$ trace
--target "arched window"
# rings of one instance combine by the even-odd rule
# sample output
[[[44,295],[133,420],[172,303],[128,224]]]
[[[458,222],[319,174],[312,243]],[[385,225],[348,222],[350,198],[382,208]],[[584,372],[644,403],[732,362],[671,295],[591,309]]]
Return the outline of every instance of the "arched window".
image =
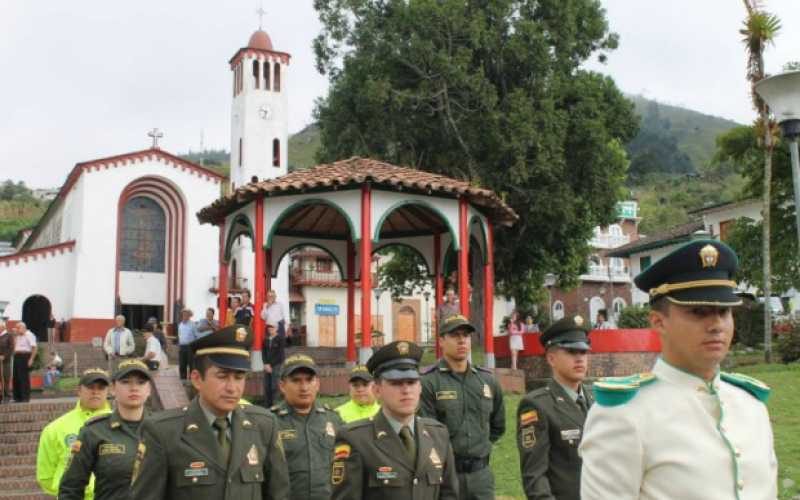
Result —
[[[281,165],[280,139],[273,139],[273,167],[280,167]]]
[[[621,226],[617,224],[613,224],[609,226],[609,234],[613,236],[622,236],[623,232]]]
[[[276,92],[280,92],[281,90],[281,68],[280,64],[276,62],[274,66],[274,91]]]
[[[254,89],[259,89],[260,85],[260,64],[258,60],[253,60],[252,67],[253,75]]]
[[[263,64],[263,73],[264,89],[266,90],[270,90],[270,73],[271,75],[270,66],[271,66],[269,61],[265,61]]]
[[[564,318],[564,306],[561,301],[557,301],[553,303],[552,320],[556,321]]]
[[[619,315],[624,307],[626,307],[626,301],[622,298],[618,297],[613,300],[612,306],[615,319],[618,319]]]
[[[165,269],[166,218],[163,208],[153,199],[145,197],[134,197],[125,204],[123,211],[121,234],[120,265],[120,271],[163,273]]]

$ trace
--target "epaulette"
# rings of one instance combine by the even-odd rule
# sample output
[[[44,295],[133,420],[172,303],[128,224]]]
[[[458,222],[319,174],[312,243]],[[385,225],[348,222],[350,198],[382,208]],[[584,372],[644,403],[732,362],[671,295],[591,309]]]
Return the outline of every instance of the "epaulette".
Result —
[[[111,417],[111,413],[106,413],[92,417],[85,422],[83,426],[88,426],[108,419]]]
[[[438,370],[439,367],[437,363],[426,368],[421,371],[422,374],[425,375],[432,373]]]
[[[475,366],[475,368],[479,371],[490,374],[493,374],[493,371],[490,369],[485,367],[479,366]]]
[[[281,407],[280,404],[278,404],[271,406],[268,410],[274,413],[277,412],[280,408]]]
[[[770,393],[771,388],[759,380],[743,374],[737,373],[728,373],[720,372],[720,379],[733,385],[745,390],[757,399],[763,403],[767,403]]]
[[[545,385],[545,386],[540,387],[528,393],[525,397],[532,398],[536,398],[550,393],[550,389],[549,386]]]
[[[343,425],[343,430],[352,430],[363,427],[372,426],[374,417],[368,417],[370,418],[356,420],[356,421]]]
[[[446,426],[442,423],[437,420],[431,418],[423,417],[418,417],[423,423],[426,427],[437,427],[446,428]]]
[[[270,412],[264,408],[258,405],[249,404],[240,406],[240,409],[244,412],[251,415],[256,414],[254,415],[272,416]]]
[[[319,413],[324,413],[328,411],[333,411],[331,407],[327,404],[323,404],[318,406],[317,405],[316,411]]]
[[[593,386],[596,402],[602,406],[612,407],[624,404],[631,400],[638,392],[640,388],[649,384],[655,381],[657,377],[652,373],[648,372],[624,377],[609,377],[603,378],[595,382]]]
[[[147,418],[148,420],[155,421],[161,421],[168,420],[176,418],[183,418],[188,408],[187,406],[180,408],[176,408],[164,410],[153,415]]]

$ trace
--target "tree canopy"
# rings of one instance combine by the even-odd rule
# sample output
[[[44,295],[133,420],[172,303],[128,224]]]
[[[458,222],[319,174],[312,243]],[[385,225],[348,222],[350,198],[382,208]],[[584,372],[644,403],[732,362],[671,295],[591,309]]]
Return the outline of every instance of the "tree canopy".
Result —
[[[535,296],[546,272],[556,272],[565,284],[586,269],[592,227],[613,222],[628,163],[624,146],[637,133],[638,123],[633,107],[610,78],[583,68],[590,56],[604,60],[607,52],[617,47],[618,37],[610,31],[599,0],[314,0],[323,28],[314,42],[318,69],[330,77],[329,95],[317,103],[316,114],[323,138],[318,160],[329,161],[355,155],[370,156],[463,179],[498,192],[521,217],[515,227],[496,231],[495,262],[500,289],[525,305]]]

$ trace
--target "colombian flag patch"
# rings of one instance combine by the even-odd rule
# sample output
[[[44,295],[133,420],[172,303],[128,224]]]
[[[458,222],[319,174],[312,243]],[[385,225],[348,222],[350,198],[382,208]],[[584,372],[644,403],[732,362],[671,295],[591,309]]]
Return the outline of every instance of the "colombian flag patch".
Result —
[[[534,410],[530,410],[520,415],[520,425],[525,426],[534,423],[538,421],[538,413]]]
[[[339,444],[335,448],[334,456],[336,460],[341,460],[345,459],[349,457],[351,452],[351,447],[347,444]]]

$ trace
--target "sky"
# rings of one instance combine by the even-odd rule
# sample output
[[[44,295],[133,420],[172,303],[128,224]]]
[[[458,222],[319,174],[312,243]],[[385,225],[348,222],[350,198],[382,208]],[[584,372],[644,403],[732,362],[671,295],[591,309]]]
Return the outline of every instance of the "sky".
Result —
[[[156,126],[165,133],[160,147],[173,153],[230,147],[231,74],[227,62],[258,27],[259,0],[143,0],[119,2],[104,0],[0,0],[0,179],[22,180],[31,187],[59,187],[75,163],[150,147],[147,132]],[[622,91],[746,123],[754,118],[744,77],[745,58],[739,32],[745,12],[741,0],[602,0],[612,30],[620,35],[620,48],[611,53],[605,66],[592,61],[587,67],[613,76]],[[328,80],[316,72],[311,42],[321,28],[310,0],[263,0],[263,27],[269,34],[276,49],[293,55],[285,87],[290,98],[290,132],[297,132],[311,122],[314,100],[325,95]],[[800,3],[796,0],[769,0],[765,7],[780,16],[784,29],[766,55],[767,71],[776,74],[787,61],[800,60]]]

